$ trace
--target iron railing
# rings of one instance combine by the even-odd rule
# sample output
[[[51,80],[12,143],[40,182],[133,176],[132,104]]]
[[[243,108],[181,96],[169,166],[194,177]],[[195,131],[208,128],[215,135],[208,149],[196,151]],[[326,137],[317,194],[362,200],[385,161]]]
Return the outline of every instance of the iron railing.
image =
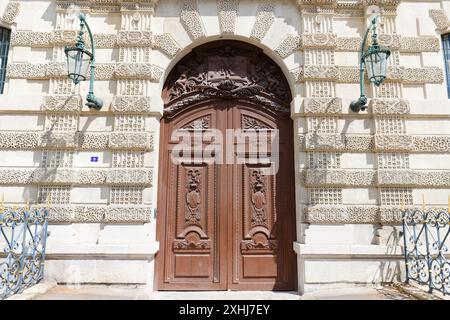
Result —
[[[43,278],[48,220],[48,208],[32,208],[26,206],[20,208],[16,207],[10,208],[0,208],[0,245],[4,248],[0,255],[0,299],[4,299],[14,294],[22,292],[23,290],[36,284]]]
[[[444,294],[450,294],[450,262],[447,260],[450,229],[450,210],[442,209],[431,209],[407,209],[402,211],[403,218],[404,254],[406,266],[406,282],[414,281],[422,285],[427,285],[430,293],[434,290],[438,291]]]

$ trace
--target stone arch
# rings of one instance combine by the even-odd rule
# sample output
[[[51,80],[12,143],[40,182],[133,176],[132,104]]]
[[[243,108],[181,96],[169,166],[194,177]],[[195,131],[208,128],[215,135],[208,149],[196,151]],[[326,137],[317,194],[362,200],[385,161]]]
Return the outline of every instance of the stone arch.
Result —
[[[260,48],[243,41],[222,39],[220,40],[207,42],[190,50],[170,68],[170,72],[166,72],[163,90],[163,101],[166,107],[163,112],[170,117],[172,113],[177,113],[184,103],[184,99],[192,100],[194,93],[196,99],[206,99],[213,96],[217,97],[221,96],[231,99],[242,97],[258,100],[261,105],[269,110],[273,109],[289,116],[292,97],[291,85],[281,68]],[[197,60],[199,55],[207,56],[226,49],[235,51],[234,55],[250,60],[254,59],[259,61],[253,68],[259,68],[259,70],[246,70],[244,74],[237,70],[230,70],[234,75],[225,80],[220,77],[216,79],[208,78],[206,86],[204,79],[212,76],[210,69],[208,75],[199,69],[205,69],[204,62],[199,64]],[[240,73],[240,77],[236,76],[236,71]],[[223,86],[231,86],[223,90]]]
[[[163,76],[160,77],[158,87],[160,92],[162,91],[170,73],[177,64],[197,48],[208,43],[222,40],[239,41],[255,47],[259,48],[263,54],[267,56],[273,63],[279,67],[284,77],[287,81],[291,95],[291,112],[295,98],[298,93],[298,88],[296,85],[296,78],[293,72],[294,68],[290,68],[285,59],[272,48],[268,47],[262,43],[251,38],[238,35],[225,34],[206,37],[203,37],[192,42],[187,46],[181,49],[171,58],[169,63],[163,70]],[[162,115],[164,102],[161,99],[160,106],[161,113]]]
[[[275,24],[275,11],[273,3],[269,1],[254,2],[254,22],[248,26],[246,31],[242,31],[237,24],[239,4],[238,0],[225,1],[221,0],[216,0],[217,13],[217,22],[213,32],[207,29],[196,0],[186,0],[181,3],[179,14],[180,19],[178,31],[184,30],[189,37],[183,41],[172,31],[166,32],[160,35],[156,35],[154,39],[155,48],[164,53],[168,60],[161,65],[163,75],[159,79],[158,87],[161,91],[170,72],[174,66],[195,48],[206,43],[218,40],[239,40],[255,46],[259,48],[280,67],[289,84],[293,99],[298,93],[297,79],[300,66],[299,62],[291,57],[299,49],[301,40],[297,33],[291,29],[281,28],[276,38],[266,37]],[[160,109],[162,112],[162,102],[160,102]],[[297,10],[294,4],[292,9]],[[273,40],[265,41],[269,38]]]

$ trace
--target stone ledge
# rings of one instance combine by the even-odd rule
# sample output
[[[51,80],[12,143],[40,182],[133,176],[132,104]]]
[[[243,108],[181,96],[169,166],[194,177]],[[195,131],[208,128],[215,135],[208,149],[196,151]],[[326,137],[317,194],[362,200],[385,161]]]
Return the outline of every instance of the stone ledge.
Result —
[[[401,152],[424,153],[443,153],[450,152],[450,135],[430,135],[426,136],[410,135],[391,135],[387,134],[367,135],[345,134],[336,133],[334,134],[325,134],[313,132],[308,132],[298,135],[298,143],[301,151],[312,151],[319,152],[323,151],[346,152]]]
[[[51,205],[49,209],[49,222],[57,224],[62,223],[106,223],[135,224],[141,224],[151,222],[153,214],[151,205],[147,205],[143,204],[139,205],[69,205]]]
[[[391,206],[365,205],[311,205],[303,207],[303,223],[328,225],[347,224],[373,224],[398,225],[402,223],[402,212],[401,207]]]
[[[87,185],[133,185],[152,186],[153,170],[149,168],[138,168],[134,169],[120,168],[77,169],[67,168],[69,169],[53,168],[38,168],[32,169],[28,168],[16,169],[10,169],[0,168],[0,184],[7,185],[24,185],[40,184]]]
[[[333,187],[403,187],[450,188],[450,170],[424,170],[402,169],[380,169],[376,170],[368,169],[362,169],[358,170],[352,169],[305,169],[300,172],[302,175],[305,187],[314,187],[318,186]]]
[[[154,132],[116,132],[118,131],[100,133],[96,132],[74,132],[39,131],[19,132],[0,131],[0,148],[5,149],[37,149],[92,150],[133,150],[152,151],[154,147]]]
[[[95,70],[95,76],[96,80],[134,79],[140,79],[158,82],[164,72],[164,70],[157,66],[149,63],[97,63]],[[35,63],[23,62],[17,62],[8,64],[6,77],[10,79],[30,79],[45,80],[55,78],[67,78],[67,73],[66,64],[61,62]]]
[[[35,297],[39,295],[45,294],[47,292],[51,289],[57,286],[57,282],[53,279],[45,279],[33,286],[24,290],[22,293],[13,295],[6,299],[7,300],[31,300]]]
[[[175,41],[170,34],[166,33],[153,35],[151,31],[127,31],[121,30],[114,34],[94,34],[94,40],[97,48],[139,47],[151,47],[160,50],[172,58],[180,49],[180,47]],[[11,32],[11,46],[37,47],[50,48],[56,46],[66,46],[73,45],[77,40],[78,30],[55,30],[48,32],[22,31]],[[85,42],[89,43],[87,33],[85,33]]]
[[[46,254],[46,259],[53,260],[57,260],[63,257],[79,258],[86,257],[92,258],[93,256],[98,257],[103,256],[113,257],[117,258],[118,256],[139,258],[144,259],[154,256],[159,250],[159,242],[155,242],[151,244],[53,244],[47,243]]]
[[[302,35],[288,34],[274,50],[283,58],[286,58],[297,51],[308,49],[325,48],[333,49],[337,51],[352,52],[356,52],[360,50],[362,38],[358,37],[338,37],[337,34],[331,33],[321,34],[323,33],[303,33]],[[406,37],[395,34],[379,34],[380,45],[389,47],[393,50],[397,50],[400,52],[439,52],[440,48],[440,41],[438,37],[430,36]]]
[[[359,83],[360,79],[360,72],[358,67],[349,66],[327,65],[304,65],[290,71],[290,75],[295,81],[299,83],[312,80],[324,80],[333,81],[341,83]],[[438,67],[409,68],[401,66],[392,66],[388,68],[387,80],[390,81],[412,84],[438,83],[442,83],[444,80],[443,70]]]
[[[302,258],[320,258],[324,257],[332,259],[333,258],[367,259],[368,258],[375,259],[380,258],[399,259],[403,259],[403,248],[400,246],[391,247],[393,246],[375,245],[344,245],[322,244],[319,245],[305,244],[294,242],[293,247],[294,251]]]

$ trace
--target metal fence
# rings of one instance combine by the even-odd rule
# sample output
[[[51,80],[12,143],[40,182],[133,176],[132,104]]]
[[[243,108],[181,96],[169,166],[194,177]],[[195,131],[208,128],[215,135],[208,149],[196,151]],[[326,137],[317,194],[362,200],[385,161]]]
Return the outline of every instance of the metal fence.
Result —
[[[428,286],[429,292],[438,291],[444,294],[450,294],[450,265],[447,259],[450,229],[450,210],[442,209],[407,209],[402,212],[403,217],[404,249],[406,268],[406,282],[414,281],[420,284]]]
[[[48,208],[32,208],[26,206],[20,208],[16,207],[10,208],[4,208],[0,207],[0,246],[4,247],[0,255],[0,299],[4,299],[14,294],[22,292],[25,289],[37,283],[43,278],[47,232],[48,220]]]

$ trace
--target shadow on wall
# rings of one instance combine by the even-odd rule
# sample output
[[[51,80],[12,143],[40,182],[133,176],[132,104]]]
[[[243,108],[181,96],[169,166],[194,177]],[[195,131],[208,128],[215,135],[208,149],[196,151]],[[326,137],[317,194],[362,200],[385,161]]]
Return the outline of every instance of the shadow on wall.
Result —
[[[56,149],[64,153],[64,149],[72,149],[83,143],[83,135],[79,134],[85,132],[94,119],[93,117],[88,117],[86,122],[80,130],[78,128],[78,114],[75,114],[76,127],[75,131],[66,131],[55,128],[59,120],[63,122],[66,120],[55,118],[53,121],[47,118],[45,120],[45,127],[37,146],[42,150],[34,154],[34,160],[39,163],[39,167],[34,170],[30,175],[30,180],[24,187],[22,196],[24,202],[28,201],[32,203],[45,203],[47,200],[47,195],[39,195],[39,190],[36,190],[36,185],[57,185],[66,186],[72,184],[70,171],[65,172],[64,169],[72,169],[72,165],[66,168],[61,164],[64,160],[62,155],[55,155]],[[60,105],[57,106],[57,110],[52,111],[65,110],[73,107],[68,105],[77,94],[72,94]],[[67,115],[56,113],[48,114],[57,117]],[[44,161],[44,152],[48,152],[46,156]],[[52,121],[50,125],[47,121]],[[49,200],[53,202],[54,198]]]
[[[386,246],[385,255],[391,258],[380,259],[380,264],[378,270],[374,274],[370,282],[375,283],[383,283],[398,282],[403,280],[404,276],[403,254],[401,245],[403,240],[399,226],[383,226],[379,225],[374,227],[375,228],[373,244]]]

